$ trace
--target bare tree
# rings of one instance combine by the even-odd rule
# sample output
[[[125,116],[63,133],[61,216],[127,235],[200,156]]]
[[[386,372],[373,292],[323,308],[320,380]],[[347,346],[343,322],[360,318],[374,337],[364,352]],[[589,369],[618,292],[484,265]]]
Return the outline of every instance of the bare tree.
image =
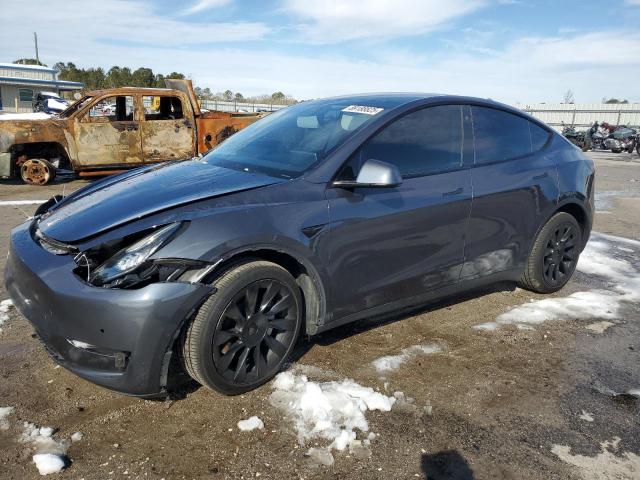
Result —
[[[574,104],[575,102],[574,94],[572,90],[570,89],[569,89],[565,92],[564,97],[564,103],[567,104]]]

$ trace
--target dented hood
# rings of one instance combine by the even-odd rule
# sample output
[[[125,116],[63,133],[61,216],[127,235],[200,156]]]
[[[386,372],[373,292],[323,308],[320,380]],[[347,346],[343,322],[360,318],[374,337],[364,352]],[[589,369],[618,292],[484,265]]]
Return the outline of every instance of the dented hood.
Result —
[[[67,197],[42,217],[37,225],[40,231],[50,238],[63,242],[71,243],[79,241],[140,218],[171,208],[197,201],[282,182],[286,180],[259,174],[233,170],[209,164],[200,160],[193,160],[145,167],[128,172],[116,177],[111,177],[84,188]]]

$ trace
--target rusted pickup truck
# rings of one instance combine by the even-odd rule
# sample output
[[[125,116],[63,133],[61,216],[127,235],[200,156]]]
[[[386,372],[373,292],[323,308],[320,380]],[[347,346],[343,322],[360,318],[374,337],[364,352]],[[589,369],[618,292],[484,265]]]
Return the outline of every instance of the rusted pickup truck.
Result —
[[[20,176],[26,184],[45,185],[54,178],[58,169],[71,170],[82,176],[94,176],[116,173],[129,168],[153,162],[187,159],[206,152],[219,142],[258,119],[265,114],[235,113],[212,111],[201,111],[190,80],[166,80],[167,89],[129,87],[89,92],[57,116],[45,119],[0,120],[0,177]]]

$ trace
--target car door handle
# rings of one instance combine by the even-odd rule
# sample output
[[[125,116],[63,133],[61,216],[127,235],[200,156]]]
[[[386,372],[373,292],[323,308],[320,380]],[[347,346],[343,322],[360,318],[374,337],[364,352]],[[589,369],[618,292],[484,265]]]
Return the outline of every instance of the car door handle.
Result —
[[[462,193],[463,193],[463,188],[461,187],[451,191],[442,193],[443,198],[444,197],[458,195]]]
[[[548,177],[548,172],[545,172],[545,173],[533,176],[534,181],[535,180],[539,180]]]

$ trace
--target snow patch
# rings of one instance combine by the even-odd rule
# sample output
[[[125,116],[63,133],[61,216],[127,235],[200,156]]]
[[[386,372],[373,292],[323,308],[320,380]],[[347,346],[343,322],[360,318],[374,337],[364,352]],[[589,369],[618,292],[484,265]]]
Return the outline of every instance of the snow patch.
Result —
[[[640,273],[627,259],[611,257],[612,246],[623,244],[640,247],[640,241],[593,232],[591,242],[590,240],[580,257],[576,270],[599,277],[607,282],[609,290],[597,289],[574,293],[566,297],[550,298],[534,301],[516,307],[498,316],[495,321],[476,325],[473,329],[493,331],[504,325],[513,325],[524,330],[550,320],[602,319],[607,320],[618,318],[623,302],[640,302]],[[601,322],[589,326],[597,329],[610,326],[610,322]]]
[[[59,472],[63,470],[66,465],[66,461],[64,457],[56,454],[42,453],[44,454],[35,454],[33,457],[33,462],[35,463],[40,475],[46,475]]]
[[[575,466],[580,470],[582,478],[586,480],[601,480],[632,479],[637,478],[640,471],[640,456],[631,452],[615,453],[619,448],[620,438],[616,437],[610,441],[606,441],[600,444],[601,448],[601,452],[594,457],[571,454],[571,447],[562,445],[553,445],[551,451],[563,461],[568,464]]]
[[[20,441],[24,443],[29,443],[34,447],[36,452],[32,458],[41,475],[58,472],[66,467],[69,463],[66,455],[69,445],[68,441],[58,441],[53,438],[55,430],[50,427],[41,427],[29,422],[24,422],[23,427],[23,432]]]
[[[74,443],[82,440],[84,435],[80,432],[76,432],[71,435],[71,441],[74,442]]]
[[[41,204],[45,202],[47,200],[10,200],[6,201],[0,201],[0,206],[7,206],[26,205]]]
[[[8,416],[14,411],[14,407],[8,406],[6,407],[0,407],[0,430],[7,430],[9,427],[9,423]]]
[[[334,464],[334,458],[331,452],[328,448],[321,448],[311,447],[305,454],[312,459],[316,463],[321,465],[330,466]]]
[[[264,423],[258,416],[253,416],[245,420],[242,420],[237,423],[238,428],[242,431],[251,431],[255,429],[264,429]]]
[[[403,349],[400,354],[381,357],[373,361],[372,364],[379,374],[397,370],[402,364],[408,361],[417,355],[426,354],[440,353],[442,350],[440,346],[436,344],[430,344],[426,345],[416,345]]]
[[[11,299],[7,299],[0,302],[0,333],[2,333],[2,326],[9,318],[8,311],[13,307],[13,303]]]
[[[51,115],[47,114],[43,112],[36,112],[34,113],[26,113],[4,114],[0,114],[0,121],[7,120],[42,120],[51,118]]]
[[[323,449],[330,453],[332,449],[340,451],[356,445],[357,430],[364,433],[369,432],[369,425],[365,416],[366,411],[376,410],[389,412],[396,401],[396,398],[386,396],[368,387],[361,386],[351,379],[318,383],[311,381],[304,375],[300,375],[287,371],[277,375],[272,385],[274,390],[268,399],[272,405],[284,412],[286,417],[292,421],[297,432],[298,442],[302,445],[311,440],[323,439],[331,442]],[[306,453],[311,457],[318,458],[318,463],[330,460],[325,453],[313,448]]]

